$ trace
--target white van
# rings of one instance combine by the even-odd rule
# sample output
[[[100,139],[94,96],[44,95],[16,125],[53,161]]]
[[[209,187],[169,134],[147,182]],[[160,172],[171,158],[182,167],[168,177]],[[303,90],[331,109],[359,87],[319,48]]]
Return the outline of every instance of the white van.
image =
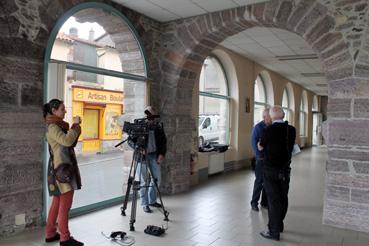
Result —
[[[204,143],[209,142],[214,142],[219,140],[220,133],[219,124],[220,119],[219,115],[199,115],[199,125],[198,129],[199,135],[199,146],[202,146]]]

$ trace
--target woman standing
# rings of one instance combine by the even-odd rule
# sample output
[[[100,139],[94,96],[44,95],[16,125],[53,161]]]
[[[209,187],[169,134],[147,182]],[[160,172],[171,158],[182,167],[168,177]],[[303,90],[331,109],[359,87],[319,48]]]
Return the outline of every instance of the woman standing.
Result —
[[[81,130],[80,125],[81,121],[79,116],[73,118],[74,123],[70,129],[69,124],[63,120],[66,112],[64,103],[61,100],[53,99],[43,107],[43,115],[45,119],[47,127],[47,133],[46,135],[49,146],[50,158],[48,168],[48,188],[50,196],[53,196],[52,203],[49,212],[46,228],[46,242],[52,242],[60,240],[60,245],[65,246],[81,246],[84,244],[71,237],[68,226],[69,212],[72,205],[74,190],[81,189],[81,180],[76,158],[74,148],[77,143]],[[60,235],[57,231],[56,221],[58,224]]]

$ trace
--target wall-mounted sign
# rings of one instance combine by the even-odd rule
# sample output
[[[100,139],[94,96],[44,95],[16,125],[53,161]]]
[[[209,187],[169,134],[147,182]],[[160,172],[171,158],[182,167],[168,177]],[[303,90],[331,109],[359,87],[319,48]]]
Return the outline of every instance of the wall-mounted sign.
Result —
[[[101,90],[88,88],[78,87],[73,87],[73,100],[75,101],[79,101],[95,103],[116,104],[123,104],[124,95],[123,92],[112,91],[106,90]]]

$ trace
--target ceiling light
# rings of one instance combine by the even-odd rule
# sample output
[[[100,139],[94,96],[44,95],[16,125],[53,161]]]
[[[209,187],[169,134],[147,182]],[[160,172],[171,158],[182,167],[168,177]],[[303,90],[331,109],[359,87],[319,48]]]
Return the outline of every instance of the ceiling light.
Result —
[[[325,77],[325,74],[323,73],[301,73],[302,76],[307,77]]]
[[[315,54],[308,54],[304,55],[292,55],[280,56],[276,56],[277,59],[281,61],[293,60],[297,60],[314,59],[318,59],[318,56]]]

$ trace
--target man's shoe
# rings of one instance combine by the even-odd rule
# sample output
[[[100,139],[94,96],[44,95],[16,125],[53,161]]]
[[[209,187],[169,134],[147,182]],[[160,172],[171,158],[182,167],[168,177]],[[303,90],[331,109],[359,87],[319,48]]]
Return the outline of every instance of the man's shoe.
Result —
[[[45,239],[45,241],[46,243],[58,241],[60,240],[60,234],[58,233],[56,233],[55,236],[48,238]]]
[[[69,240],[65,241],[60,241],[60,246],[81,246],[85,245],[83,243],[76,240],[72,237],[70,237]]]
[[[259,210],[258,206],[252,205],[251,208],[252,210],[258,212]]]
[[[144,212],[147,213],[152,213],[152,211],[149,206],[144,206],[143,209]]]
[[[162,206],[162,205],[156,202],[152,204],[149,204],[149,206],[159,208],[163,207]]]
[[[264,232],[260,232],[260,235],[265,238],[273,240],[278,241],[280,240],[280,236],[278,232],[278,234],[276,233],[272,233],[269,231],[262,231]]]

